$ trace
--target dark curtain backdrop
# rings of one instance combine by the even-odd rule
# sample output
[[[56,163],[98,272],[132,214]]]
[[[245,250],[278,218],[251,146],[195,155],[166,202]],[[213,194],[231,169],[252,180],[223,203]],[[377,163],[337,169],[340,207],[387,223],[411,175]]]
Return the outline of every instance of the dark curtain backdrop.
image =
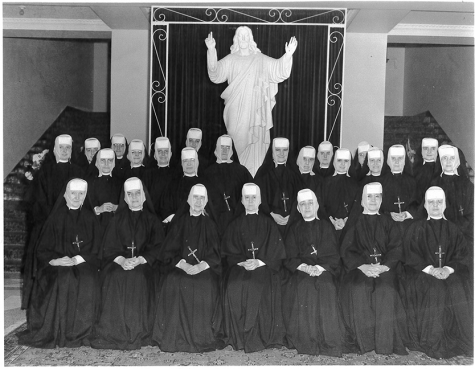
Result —
[[[159,39],[164,32],[155,32],[154,37],[154,48],[160,59],[160,68],[154,68],[153,80],[159,80],[161,71],[168,71],[168,93],[167,100],[168,130],[167,135],[171,141],[173,153],[177,159],[185,143],[187,129],[197,127],[203,130],[203,142],[202,149],[212,157],[217,138],[226,132],[222,116],[224,108],[224,102],[220,95],[227,86],[226,82],[218,85],[211,82],[208,77],[205,39],[212,30],[217,46],[218,60],[229,54],[235,30],[240,25],[226,24],[170,24],[168,31],[169,44],[168,51],[168,59],[166,59],[166,42]],[[291,76],[285,81],[279,84],[273,116],[274,127],[271,131],[271,138],[279,136],[286,137],[291,141],[291,149],[296,157],[301,147],[309,145],[316,147],[324,139],[325,87],[327,52],[327,26],[294,25],[290,24],[280,25],[257,24],[249,26],[260,50],[265,54],[274,58],[280,58],[285,52],[285,44],[294,35],[298,41],[298,46],[294,54]],[[151,128],[151,143],[161,134],[156,122]],[[164,110],[162,105],[159,110]]]

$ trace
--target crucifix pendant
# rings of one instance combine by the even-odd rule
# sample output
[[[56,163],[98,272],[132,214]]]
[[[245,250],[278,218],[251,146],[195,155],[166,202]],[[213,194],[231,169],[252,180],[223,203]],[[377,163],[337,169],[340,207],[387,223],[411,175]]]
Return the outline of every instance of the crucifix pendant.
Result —
[[[71,243],[77,246],[79,251],[80,251],[80,243],[83,243],[83,241],[79,241],[78,239],[78,235],[76,235],[76,241]]]
[[[134,258],[134,251],[136,248],[134,245],[134,241],[132,241],[132,245],[129,247],[126,248],[131,250],[132,258]]]
[[[259,248],[254,248],[254,245],[252,241],[251,242],[252,248],[247,250],[250,251],[251,251],[253,255],[253,259],[255,259],[255,252],[258,251]]]

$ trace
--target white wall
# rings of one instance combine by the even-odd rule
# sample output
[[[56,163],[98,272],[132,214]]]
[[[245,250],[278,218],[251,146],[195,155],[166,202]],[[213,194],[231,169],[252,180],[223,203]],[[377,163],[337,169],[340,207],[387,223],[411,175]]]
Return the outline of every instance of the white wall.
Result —
[[[387,35],[374,33],[369,34],[357,33],[347,33],[345,44],[345,62],[343,82],[344,89],[343,94],[342,133],[342,147],[348,148],[351,152],[355,151],[359,142],[366,141],[375,146],[383,148],[384,125],[385,85],[387,39]]]
[[[405,47],[388,47],[387,52],[387,56],[386,71],[385,102],[385,116],[403,116],[404,100],[404,84],[405,62]]]
[[[148,30],[112,30],[111,57],[112,62],[111,69],[111,135],[115,133],[121,133],[125,135],[129,142],[133,139],[142,139],[146,144],[148,136],[149,96],[149,59],[150,39]]]

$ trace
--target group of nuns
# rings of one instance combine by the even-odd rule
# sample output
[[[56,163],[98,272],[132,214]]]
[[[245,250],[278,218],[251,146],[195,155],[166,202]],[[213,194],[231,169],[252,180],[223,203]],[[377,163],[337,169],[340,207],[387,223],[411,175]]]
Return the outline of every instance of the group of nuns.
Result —
[[[133,350],[152,345],[165,352],[207,352],[228,347],[248,353],[283,346],[303,354],[341,357],[344,353],[408,354],[407,350],[420,351],[435,359],[473,354],[473,185],[461,164],[461,152],[453,145],[440,145],[436,139],[425,137],[411,161],[403,145],[392,145],[387,152],[362,141],[354,154],[325,140],[318,147],[304,146],[294,160],[288,138],[274,137],[264,162],[254,178],[233,154],[233,143],[229,134],[217,138],[214,162],[201,152],[202,132],[197,128],[189,129],[178,165],[171,162],[172,150],[168,137],[156,137],[151,159],[142,140],[128,141],[121,133],[111,137],[111,148],[102,148],[98,139],[86,139],[80,159],[73,160],[71,135],[57,136],[52,157],[44,162],[32,183],[35,200],[30,208],[35,222],[26,252],[23,308],[27,309],[27,329],[19,334],[19,344],[43,348],[90,346],[99,349]]]

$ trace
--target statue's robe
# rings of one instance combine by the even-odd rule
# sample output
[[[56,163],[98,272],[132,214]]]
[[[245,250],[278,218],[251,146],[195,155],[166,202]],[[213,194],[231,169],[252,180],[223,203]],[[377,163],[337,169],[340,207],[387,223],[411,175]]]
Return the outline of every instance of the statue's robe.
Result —
[[[228,86],[221,95],[225,104],[223,115],[228,134],[232,137],[240,163],[248,168],[249,172],[254,176],[263,161],[270,143],[270,130],[273,126],[272,117],[272,110],[276,102],[275,97],[278,91],[278,84],[291,76],[292,58],[285,55],[279,59],[275,59],[258,52],[247,56],[242,56],[237,53],[229,54],[217,62],[216,70],[207,69],[211,82],[218,83],[228,82]]]

